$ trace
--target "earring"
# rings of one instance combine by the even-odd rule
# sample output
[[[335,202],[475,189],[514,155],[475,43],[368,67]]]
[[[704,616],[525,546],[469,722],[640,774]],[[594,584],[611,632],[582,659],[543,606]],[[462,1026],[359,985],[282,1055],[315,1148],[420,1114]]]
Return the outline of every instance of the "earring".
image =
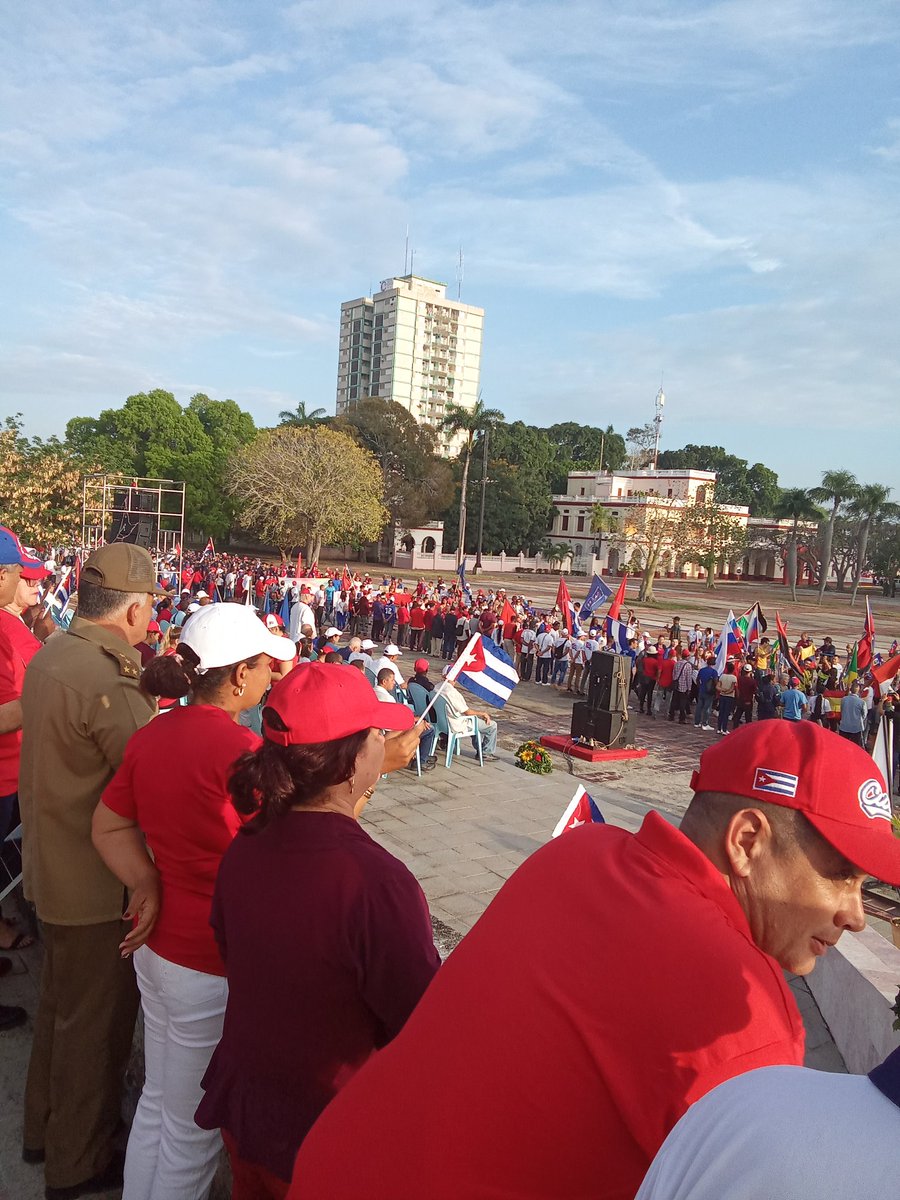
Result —
[[[351,792],[353,791],[354,787],[355,779],[355,775],[351,775],[348,781]]]
[[[238,688],[234,689],[236,695],[239,697],[243,696],[245,689],[245,685],[241,684]]]

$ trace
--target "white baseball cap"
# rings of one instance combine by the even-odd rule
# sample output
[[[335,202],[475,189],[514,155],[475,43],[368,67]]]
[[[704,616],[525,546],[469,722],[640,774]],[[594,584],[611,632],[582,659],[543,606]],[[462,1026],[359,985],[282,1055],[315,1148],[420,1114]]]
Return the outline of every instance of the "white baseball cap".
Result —
[[[271,633],[259,619],[254,609],[248,606],[229,604],[218,604],[199,608],[186,624],[180,644],[189,646],[200,659],[199,671],[203,671],[244,661],[262,653],[282,661],[292,660],[296,654],[296,648],[291,640]]]
[[[342,631],[333,626],[328,628],[325,632],[325,637],[341,636]]]
[[[384,647],[384,656],[394,656],[401,657],[402,653],[399,647],[395,643],[390,643]]]
[[[209,593],[204,590],[199,590],[196,594],[196,599],[209,598]]]
[[[361,649],[366,650],[375,648],[376,643],[370,639],[365,639],[361,644]]]

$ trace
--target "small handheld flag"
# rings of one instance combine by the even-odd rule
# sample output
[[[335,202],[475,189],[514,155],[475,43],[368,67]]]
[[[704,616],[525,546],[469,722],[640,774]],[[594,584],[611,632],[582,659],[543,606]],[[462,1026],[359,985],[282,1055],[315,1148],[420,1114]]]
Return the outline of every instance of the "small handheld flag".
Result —
[[[730,610],[723,626],[721,634],[715,650],[716,658],[716,670],[720,676],[724,673],[725,667],[729,658],[743,650],[744,643],[732,610]]]
[[[575,607],[564,579],[560,575],[556,604],[562,614],[568,634],[579,633],[580,629],[575,611]]]
[[[863,633],[858,643],[858,668],[860,673],[865,672],[871,666],[873,658],[875,632],[873,616],[871,612],[869,597],[867,595],[865,599],[866,613]]]
[[[201,559],[205,558],[208,556],[215,556],[215,549],[212,537],[210,537],[205,548],[201,555]]]
[[[465,557],[460,564],[456,571],[459,580],[460,586],[467,599],[468,604],[472,604],[472,594],[469,586],[467,582],[465,573],[467,560]]]
[[[504,707],[519,679],[514,664],[502,647],[480,634],[475,633],[448,673],[447,682],[458,682],[484,701],[497,707]]]
[[[596,609],[612,595],[611,590],[599,575],[594,574],[588,594],[578,613],[578,619],[583,622],[589,619]]]
[[[590,823],[605,823],[605,820],[594,800],[580,784],[573,797],[556,826],[551,836],[556,837],[562,833]]]
[[[627,577],[628,576],[624,574],[608,610],[608,617],[616,621],[619,617],[621,608],[625,601]]]

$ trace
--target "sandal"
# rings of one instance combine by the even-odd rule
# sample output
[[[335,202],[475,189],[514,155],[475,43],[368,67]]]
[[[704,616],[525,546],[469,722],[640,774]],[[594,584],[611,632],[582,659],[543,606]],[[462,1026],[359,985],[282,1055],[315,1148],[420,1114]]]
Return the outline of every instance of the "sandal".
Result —
[[[16,933],[12,942],[8,945],[0,945],[0,952],[5,953],[27,949],[35,944],[35,938],[28,934],[24,933]]]

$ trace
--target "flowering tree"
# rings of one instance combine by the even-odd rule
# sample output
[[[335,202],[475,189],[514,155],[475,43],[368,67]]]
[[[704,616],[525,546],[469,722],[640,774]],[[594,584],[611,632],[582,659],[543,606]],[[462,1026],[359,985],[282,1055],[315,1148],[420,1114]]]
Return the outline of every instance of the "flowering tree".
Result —
[[[80,539],[81,519],[81,484],[82,468],[79,460],[55,438],[47,441],[24,438],[19,415],[7,419],[0,433],[0,512],[3,522],[15,530],[26,544],[44,547],[75,543]]]

